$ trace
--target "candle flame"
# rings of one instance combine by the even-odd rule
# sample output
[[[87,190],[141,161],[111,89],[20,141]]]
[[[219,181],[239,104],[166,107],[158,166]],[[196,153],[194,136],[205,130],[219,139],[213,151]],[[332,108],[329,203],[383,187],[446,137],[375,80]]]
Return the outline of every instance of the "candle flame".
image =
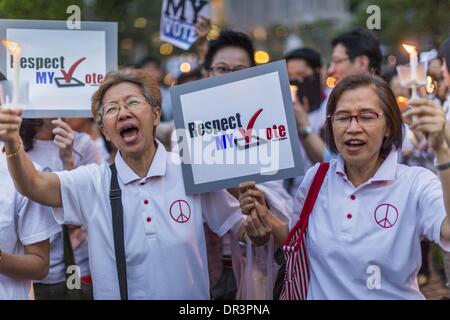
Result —
[[[433,94],[436,88],[435,82],[433,81],[432,77],[428,76],[427,77],[427,81],[426,90],[428,94]]]
[[[398,106],[402,112],[403,111],[406,110],[408,99],[406,97],[402,96],[398,96],[397,98],[397,102]]]
[[[326,79],[326,83],[329,88],[334,88],[336,85],[336,79],[334,77],[330,76]]]
[[[19,53],[21,49],[19,44],[16,42],[7,40],[3,40],[2,42],[3,46],[9,50],[12,54]]]
[[[409,53],[407,54],[416,53],[417,53],[416,48],[417,47],[405,44],[402,44],[403,48]]]

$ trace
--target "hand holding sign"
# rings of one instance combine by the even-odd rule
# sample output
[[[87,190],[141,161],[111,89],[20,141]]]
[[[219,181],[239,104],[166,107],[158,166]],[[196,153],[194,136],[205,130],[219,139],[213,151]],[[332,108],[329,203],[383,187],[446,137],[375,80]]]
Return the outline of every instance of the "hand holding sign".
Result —
[[[208,35],[211,30],[211,19],[207,17],[203,16],[200,16],[196,25],[195,24],[195,29],[198,39],[198,41],[206,41]]]
[[[242,213],[246,215],[250,215],[252,210],[255,208],[255,203],[258,202],[262,205],[266,207],[266,202],[263,193],[256,187],[255,182],[252,181],[248,182],[244,182],[239,185],[239,197],[240,205]]]
[[[271,224],[268,218],[270,214],[267,208],[263,193],[256,187],[255,182],[244,182],[239,185],[239,198],[241,210],[243,214],[247,215],[247,218],[244,224],[245,231],[254,244],[258,246],[266,244],[272,231]]]
[[[266,206],[263,206],[256,202],[255,203],[255,209],[253,209],[251,215],[247,217],[244,223],[245,230],[248,236],[251,240],[254,245],[259,246],[265,245],[269,240],[270,236],[272,232],[271,224],[269,220],[270,213]]]
[[[196,46],[200,60],[201,61],[203,61],[206,55],[208,48],[208,42],[207,37],[209,33],[211,30],[211,21],[208,17],[200,16],[196,25],[195,24],[195,29],[197,37]]]
[[[247,234],[254,244],[258,246],[263,245],[268,241],[271,234],[273,235],[278,247],[281,247],[288,234],[288,223],[280,219],[269,210],[263,192],[256,187],[255,182],[244,182],[239,185],[240,196],[239,197],[240,205],[242,213],[248,215],[244,227]]]

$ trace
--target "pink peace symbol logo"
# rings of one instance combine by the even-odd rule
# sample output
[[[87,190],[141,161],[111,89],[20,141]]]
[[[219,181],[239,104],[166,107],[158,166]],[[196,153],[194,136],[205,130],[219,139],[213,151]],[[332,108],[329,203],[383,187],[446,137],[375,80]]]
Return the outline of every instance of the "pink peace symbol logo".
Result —
[[[380,204],[376,209],[374,213],[374,217],[377,224],[381,227],[387,229],[393,227],[396,223],[398,219],[398,212],[397,208],[390,204]]]
[[[175,200],[171,205],[169,211],[171,217],[175,222],[180,223],[184,223],[188,222],[191,216],[191,209],[188,203],[184,200]]]

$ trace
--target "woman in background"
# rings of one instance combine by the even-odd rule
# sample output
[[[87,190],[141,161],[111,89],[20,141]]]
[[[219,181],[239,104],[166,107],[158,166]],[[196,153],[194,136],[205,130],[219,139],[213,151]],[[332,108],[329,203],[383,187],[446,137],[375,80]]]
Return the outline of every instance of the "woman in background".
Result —
[[[90,277],[88,253],[88,235],[84,228],[76,226],[63,225],[51,244],[50,259],[50,269],[47,277],[34,283],[35,296],[37,300],[67,299],[71,297],[78,299],[92,299],[92,289]],[[99,152],[95,143],[87,134],[74,132],[67,123],[61,120],[41,119],[25,119],[21,128],[21,135],[25,149],[32,160],[41,166],[42,170],[48,172],[67,170],[72,170],[79,166],[94,163],[100,163]],[[76,265],[79,269],[80,275],[81,290],[70,290],[65,280],[75,272],[67,269],[71,265]]]

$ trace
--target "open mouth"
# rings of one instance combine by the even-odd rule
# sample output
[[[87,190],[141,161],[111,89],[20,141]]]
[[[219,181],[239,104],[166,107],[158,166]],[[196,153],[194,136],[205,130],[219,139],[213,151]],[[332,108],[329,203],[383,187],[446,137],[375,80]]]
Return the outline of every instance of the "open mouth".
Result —
[[[138,127],[132,124],[124,126],[120,130],[120,134],[122,138],[125,143],[134,143],[137,139],[139,134],[139,130]]]
[[[345,142],[346,149],[350,152],[356,152],[362,149],[366,143],[364,141],[357,139],[350,139],[346,141]]]

